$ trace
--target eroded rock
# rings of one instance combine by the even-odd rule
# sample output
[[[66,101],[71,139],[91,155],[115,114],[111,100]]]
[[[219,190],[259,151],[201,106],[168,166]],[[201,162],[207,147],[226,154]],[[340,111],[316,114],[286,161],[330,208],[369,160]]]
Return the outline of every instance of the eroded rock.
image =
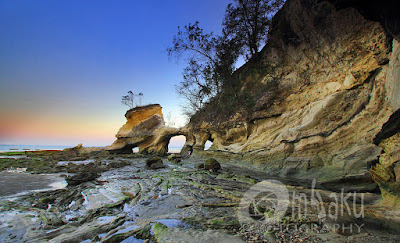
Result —
[[[400,171],[399,167],[400,159],[400,133],[396,133],[396,134],[392,136],[381,141],[379,144],[384,150],[384,153],[380,156],[379,161],[376,165],[372,167],[371,172],[373,178],[379,186],[381,190],[382,196],[386,204],[397,208],[400,204],[400,181],[399,183]]]
[[[168,161],[175,163],[180,163],[182,160],[182,156],[177,154],[172,154],[167,157]]]
[[[165,164],[164,166],[162,159],[159,157],[153,157],[155,158],[150,158],[145,161],[146,165],[146,169],[156,169],[165,168]]]

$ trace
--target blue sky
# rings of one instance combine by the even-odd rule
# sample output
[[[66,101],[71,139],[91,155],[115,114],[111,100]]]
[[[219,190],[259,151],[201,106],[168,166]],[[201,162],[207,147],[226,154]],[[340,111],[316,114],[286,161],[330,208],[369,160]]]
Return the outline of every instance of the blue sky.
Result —
[[[223,17],[228,0],[210,0],[194,1],[174,0],[166,1],[108,0],[0,0],[0,144],[53,144],[74,145],[80,143],[87,145],[108,145],[115,139],[114,135],[125,122],[124,113],[128,108],[120,103],[121,96],[130,90],[144,93],[143,103],[160,103],[163,107],[164,116],[170,113],[175,123],[184,124],[179,105],[183,102],[176,94],[173,86],[181,80],[181,74],[184,64],[168,59],[165,49],[169,46],[178,27],[197,21],[207,31],[220,32]]]

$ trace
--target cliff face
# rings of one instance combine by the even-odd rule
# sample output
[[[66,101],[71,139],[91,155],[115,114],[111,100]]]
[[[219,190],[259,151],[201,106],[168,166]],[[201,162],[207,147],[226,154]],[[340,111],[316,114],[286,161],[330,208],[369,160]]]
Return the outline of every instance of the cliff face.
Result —
[[[318,178],[322,181],[346,181],[351,177],[353,186],[358,181],[362,183],[365,189],[372,189],[374,184],[369,173],[370,167],[376,163],[382,151],[381,147],[373,143],[374,136],[379,133],[383,125],[396,110],[400,108],[399,81],[400,68],[399,61],[399,42],[378,22],[373,21],[359,9],[348,6],[336,6],[328,1],[306,0],[288,0],[284,7],[274,18],[267,44],[257,59],[249,62],[234,74],[240,79],[243,89],[247,89],[257,99],[248,116],[244,116],[241,111],[224,122],[212,123],[213,114],[202,113],[203,117],[195,117],[189,126],[193,134],[201,139],[193,141],[194,156],[213,156],[226,161],[237,159],[256,166],[273,175],[306,178]],[[201,151],[207,138],[213,141],[213,145],[209,151]],[[262,75],[248,75],[254,68],[266,67]],[[256,92],[262,87],[267,87],[266,91],[260,94]],[[370,188],[364,186],[370,181]]]

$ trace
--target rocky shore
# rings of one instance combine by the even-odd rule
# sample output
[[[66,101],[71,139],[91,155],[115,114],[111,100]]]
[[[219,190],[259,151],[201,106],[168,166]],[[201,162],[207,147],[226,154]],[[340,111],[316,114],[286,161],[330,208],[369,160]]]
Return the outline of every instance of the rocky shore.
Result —
[[[320,242],[328,240],[338,242],[356,242],[367,239],[377,242],[395,242],[400,240],[398,233],[399,213],[385,207],[381,202],[381,195],[374,193],[358,193],[357,198],[349,197],[347,203],[359,213],[363,210],[363,217],[358,217],[353,211],[335,220],[329,217],[321,217],[321,207],[329,211],[333,201],[332,192],[340,197],[341,191],[330,191],[318,183],[313,184],[309,179],[303,181],[268,177],[265,173],[212,160],[212,162],[201,159],[178,159],[174,156],[159,158],[163,166],[152,168],[145,162],[150,158],[139,155],[114,155],[107,152],[93,153],[83,156],[76,154],[67,156],[65,151],[56,153],[44,154],[17,159],[16,163],[35,164],[29,167],[32,173],[64,173],[69,185],[63,189],[28,194],[13,198],[2,198],[0,205],[0,242],[125,242],[130,242],[150,240],[154,242],[244,242],[269,242],[273,241],[290,242]],[[243,200],[251,189],[264,180],[278,179],[288,192],[288,208],[279,220],[267,225],[264,219],[272,213],[267,205],[259,204],[250,209],[252,222],[244,221],[239,214],[243,207]],[[319,197],[318,204],[313,204],[313,193]],[[340,211],[342,207],[347,208],[339,203],[336,210]],[[295,195],[302,195],[301,201],[297,201]],[[42,166],[48,162],[51,166]]]

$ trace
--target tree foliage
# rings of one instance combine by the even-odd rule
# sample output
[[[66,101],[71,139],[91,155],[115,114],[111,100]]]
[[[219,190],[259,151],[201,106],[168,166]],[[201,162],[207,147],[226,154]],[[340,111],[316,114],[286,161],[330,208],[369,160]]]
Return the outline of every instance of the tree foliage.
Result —
[[[175,86],[177,93],[187,101],[184,111],[185,115],[190,116],[201,109],[208,102],[214,97],[218,97],[222,100],[242,99],[244,94],[240,94],[238,80],[232,79],[232,74],[235,70],[235,64],[240,55],[244,55],[247,60],[253,57],[258,53],[260,48],[266,41],[266,36],[271,19],[273,15],[282,5],[285,0],[234,0],[234,4],[229,4],[227,7],[223,24],[222,36],[217,36],[212,33],[207,33],[200,27],[198,22],[184,26],[184,28],[178,27],[178,31],[173,39],[172,46],[167,48],[168,56],[179,60],[183,58],[187,61],[187,66],[183,71],[182,75],[183,79],[179,84]]]
[[[211,33],[205,33],[203,29],[199,27],[199,22],[185,26],[182,31],[178,26],[178,32],[174,37],[172,46],[167,49],[169,57],[174,57],[180,59],[185,56],[188,64],[182,74],[183,80],[179,84],[175,86],[177,93],[187,100],[186,115],[190,115],[201,108],[209,99],[220,93],[224,81],[224,77],[231,74],[233,70],[233,66],[238,56],[234,54],[232,47],[226,40]]]
[[[234,4],[228,4],[225,14],[225,17],[223,21],[224,33],[226,36],[236,40],[242,45],[242,52],[248,60],[259,52],[261,46],[266,43],[266,38],[273,15],[282,7],[284,0],[234,0]]]

